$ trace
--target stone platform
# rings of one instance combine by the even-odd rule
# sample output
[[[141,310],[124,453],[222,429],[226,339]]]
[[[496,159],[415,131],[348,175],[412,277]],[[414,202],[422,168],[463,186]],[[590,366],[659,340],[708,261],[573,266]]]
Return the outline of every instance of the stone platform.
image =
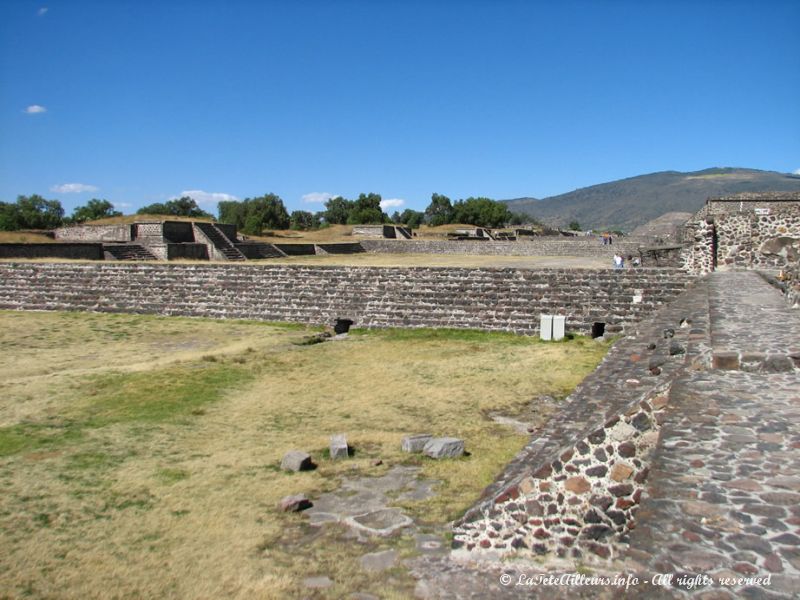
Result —
[[[681,301],[697,316],[697,309],[707,302],[705,327],[691,326],[695,342],[687,344],[683,366],[673,371],[663,411],[658,416],[660,427],[658,443],[649,460],[649,471],[639,506],[605,562],[592,555],[547,554],[535,556],[514,550],[499,557],[481,552],[480,546],[466,553],[461,543],[449,556],[413,563],[412,572],[418,579],[417,596],[424,598],[701,598],[705,600],[743,598],[797,598],[800,591],[800,369],[797,363],[800,317],[756,272],[731,272],[710,275],[653,320],[658,326]],[[502,531],[505,515],[483,511],[486,531]],[[595,399],[597,412],[620,404],[620,397]],[[492,492],[503,498],[497,481]],[[605,577],[609,580],[592,583],[591,577]]]

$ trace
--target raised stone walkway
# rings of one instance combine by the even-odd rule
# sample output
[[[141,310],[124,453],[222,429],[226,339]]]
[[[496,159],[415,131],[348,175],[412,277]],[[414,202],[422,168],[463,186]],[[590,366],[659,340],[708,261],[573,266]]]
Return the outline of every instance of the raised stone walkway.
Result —
[[[673,382],[645,492],[624,555],[603,565],[593,564],[591,575],[617,577],[617,587],[609,584],[557,585],[541,577],[583,574],[574,562],[515,560],[481,562],[479,556],[464,558],[463,549],[449,557],[415,563],[412,571],[419,580],[417,595],[424,598],[674,598],[697,597],[706,600],[742,598],[797,598],[800,591],[800,365],[797,360],[800,341],[800,316],[755,272],[714,273],[694,289],[708,297],[710,355],[700,351]]]

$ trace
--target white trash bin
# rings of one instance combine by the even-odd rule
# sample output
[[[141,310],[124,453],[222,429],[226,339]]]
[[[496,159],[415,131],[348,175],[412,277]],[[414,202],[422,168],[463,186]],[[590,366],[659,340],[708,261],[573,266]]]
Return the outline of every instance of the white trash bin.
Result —
[[[563,339],[565,336],[565,316],[553,316],[552,321],[552,340],[557,341]]]
[[[550,341],[552,339],[553,329],[553,315],[541,314],[540,317],[540,340]]]

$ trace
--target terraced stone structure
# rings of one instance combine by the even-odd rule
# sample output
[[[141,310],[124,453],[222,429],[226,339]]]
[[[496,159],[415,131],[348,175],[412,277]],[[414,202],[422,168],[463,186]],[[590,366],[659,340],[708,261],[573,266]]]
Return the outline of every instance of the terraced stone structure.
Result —
[[[454,528],[454,552],[448,557],[414,563],[421,598],[603,597],[656,598],[795,598],[800,578],[800,315],[756,272],[715,273],[697,283],[614,346],[600,367],[572,393],[559,413],[541,430]],[[600,576],[638,582],[628,589],[603,586],[517,587],[516,583],[539,573],[570,573],[587,566]],[[738,360],[720,364],[719,356],[735,355]],[[518,562],[497,562],[500,556],[513,556]]]
[[[693,276],[670,269],[614,270],[411,268],[322,267],[288,265],[128,263],[62,264],[0,263],[0,309],[82,310],[272,320],[331,325],[338,318],[351,319],[356,327],[449,327],[537,334],[541,313],[565,315],[568,332],[589,334],[598,322],[603,324],[605,333],[620,333],[684,290]]]
[[[544,236],[517,241],[500,241],[477,238],[470,240],[393,240],[365,239],[360,242],[366,251],[374,253],[410,254],[463,255],[521,256],[558,256],[607,257],[610,265],[614,253],[619,252],[626,256],[637,256],[641,247],[653,245],[653,240],[648,238],[633,238],[629,237],[617,239],[610,245],[603,245],[601,237],[566,237]]]

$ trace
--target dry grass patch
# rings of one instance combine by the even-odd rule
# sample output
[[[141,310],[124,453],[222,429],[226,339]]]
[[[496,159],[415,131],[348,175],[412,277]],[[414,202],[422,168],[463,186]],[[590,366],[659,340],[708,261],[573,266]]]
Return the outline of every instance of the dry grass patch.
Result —
[[[396,254],[372,253],[313,255],[260,260],[260,264],[279,264],[320,266],[328,265],[364,267],[445,267],[472,268],[526,268],[530,269],[549,268],[608,268],[610,261],[605,257],[533,256],[516,256],[423,254],[401,253]],[[402,245],[403,241],[397,241],[397,245]]]
[[[58,243],[53,238],[49,236],[44,232],[40,233],[11,231],[0,231],[0,243]]]
[[[396,464],[419,465],[423,478],[439,480],[434,498],[402,505],[418,523],[435,530],[462,513],[527,439],[487,418],[488,411],[530,415],[532,400],[541,394],[563,397],[600,360],[605,348],[586,340],[549,344],[510,335],[441,330],[355,332],[345,340],[309,346],[293,345],[308,333],[301,328],[249,323],[123,315],[0,312],[0,344],[16,344],[1,372],[0,455],[0,588],[11,596],[75,598],[102,597],[112,588],[116,597],[269,598],[314,596],[302,584],[303,578],[322,574],[334,581],[324,596],[341,599],[358,590],[389,598],[410,596],[414,586],[400,566],[380,575],[360,570],[360,555],[393,546],[405,556],[414,552],[408,537],[355,542],[340,527],[311,528],[303,515],[279,514],[275,504],[290,493],[318,494],[338,489],[343,478],[379,475]],[[422,431],[465,438],[471,456],[444,463],[400,453],[401,436]],[[283,454],[294,447],[310,451],[319,465],[316,471],[289,474],[277,468]],[[332,462],[324,455],[330,433],[345,432],[356,453],[350,460]],[[552,407],[542,406],[541,419]]]

